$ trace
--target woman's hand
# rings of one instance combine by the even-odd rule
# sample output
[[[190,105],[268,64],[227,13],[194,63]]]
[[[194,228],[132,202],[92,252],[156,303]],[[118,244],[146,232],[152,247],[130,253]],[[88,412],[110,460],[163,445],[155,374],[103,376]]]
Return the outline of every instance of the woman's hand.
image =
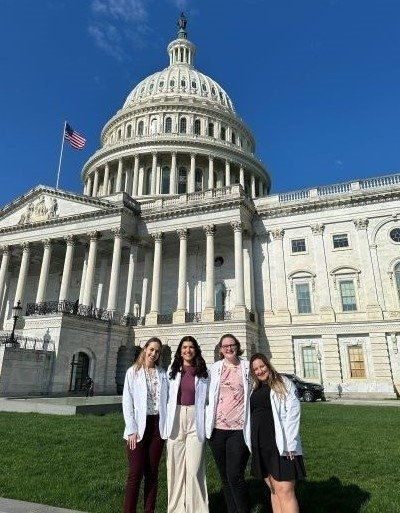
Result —
[[[130,450],[134,450],[136,447],[138,435],[137,433],[133,433],[129,435],[128,434],[127,444]]]
[[[286,458],[289,460],[294,460],[296,455],[296,451],[285,451],[286,453]]]

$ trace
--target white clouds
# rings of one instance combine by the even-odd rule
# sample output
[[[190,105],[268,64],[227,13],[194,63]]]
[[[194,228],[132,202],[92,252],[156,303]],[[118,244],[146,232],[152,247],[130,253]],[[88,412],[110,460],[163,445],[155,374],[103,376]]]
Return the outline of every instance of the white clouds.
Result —
[[[131,47],[138,33],[145,34],[148,30],[147,20],[148,16],[148,6],[151,0],[92,0],[91,5],[91,17],[88,29],[89,33],[99,48],[118,60],[123,60],[126,56],[125,47]]]

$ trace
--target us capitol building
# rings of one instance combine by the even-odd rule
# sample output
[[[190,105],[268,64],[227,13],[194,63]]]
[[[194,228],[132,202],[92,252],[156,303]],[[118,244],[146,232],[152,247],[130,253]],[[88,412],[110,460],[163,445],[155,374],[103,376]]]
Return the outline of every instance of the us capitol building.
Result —
[[[267,170],[256,156],[254,136],[236,112],[231,98],[217,82],[194,68],[196,46],[187,39],[186,19],[181,15],[177,37],[168,46],[169,66],[147,77],[131,91],[120,110],[103,127],[100,147],[82,168],[83,192],[78,194],[39,185],[0,210],[0,241],[2,248],[0,275],[0,396],[77,393],[88,374],[94,379],[96,393],[120,393],[125,371],[140,346],[151,336],[158,336],[164,344],[163,363],[167,364],[184,334],[198,338],[208,363],[217,358],[216,344],[223,333],[231,332],[239,338],[248,355],[257,350],[266,351],[279,371],[294,373],[307,381],[322,382],[327,393],[367,397],[395,397],[400,385],[400,173],[270,196],[271,181]],[[15,323],[14,342],[9,340]]]

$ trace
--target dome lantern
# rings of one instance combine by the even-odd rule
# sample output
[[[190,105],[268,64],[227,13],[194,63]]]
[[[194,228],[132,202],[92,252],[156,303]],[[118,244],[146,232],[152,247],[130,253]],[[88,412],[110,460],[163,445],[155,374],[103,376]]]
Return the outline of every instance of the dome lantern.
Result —
[[[170,66],[175,65],[184,65],[188,66],[193,67],[194,63],[194,56],[196,48],[194,44],[190,42],[187,38],[187,32],[186,30],[187,20],[184,14],[185,13],[181,13],[177,23],[179,29],[177,35],[177,39],[173,40],[168,46],[168,51],[170,59]]]

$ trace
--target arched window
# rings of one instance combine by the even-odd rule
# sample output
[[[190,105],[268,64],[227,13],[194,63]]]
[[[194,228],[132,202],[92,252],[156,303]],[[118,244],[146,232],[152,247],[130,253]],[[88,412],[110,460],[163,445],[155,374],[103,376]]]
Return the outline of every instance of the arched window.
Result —
[[[186,133],[187,129],[187,121],[184,117],[180,119],[180,133]]]
[[[400,262],[398,263],[397,263],[394,269],[396,285],[399,298],[400,300]]]
[[[172,121],[171,117],[167,117],[165,120],[165,133],[171,133],[172,131]]]
[[[187,192],[187,170],[184,166],[179,168],[178,181],[178,194],[182,194]]]
[[[142,121],[141,120],[138,124],[138,135],[141,136],[143,135],[144,131],[144,122]]]
[[[170,186],[170,169],[167,165],[162,168],[162,174],[161,193],[164,194],[169,194]]]
[[[226,139],[226,129],[225,127],[221,127],[221,133],[220,131],[221,136],[221,140],[225,141]]]
[[[202,169],[198,168],[197,168],[195,170],[195,191],[202,191],[203,189],[203,174]]]
[[[232,132],[231,138],[231,142],[234,144],[236,144],[236,136],[235,132]]]
[[[118,129],[117,135],[117,139],[120,140],[122,135],[121,129]]]
[[[201,131],[201,124],[200,119],[196,119],[194,123],[194,134],[199,135],[200,135]]]
[[[213,137],[214,137],[214,124],[210,122],[208,125],[208,136]]]
[[[132,127],[133,126],[129,125],[127,127],[126,137],[129,138],[132,136]]]
[[[157,120],[158,119],[154,118],[151,120],[150,131],[151,135],[153,135],[157,134]]]

